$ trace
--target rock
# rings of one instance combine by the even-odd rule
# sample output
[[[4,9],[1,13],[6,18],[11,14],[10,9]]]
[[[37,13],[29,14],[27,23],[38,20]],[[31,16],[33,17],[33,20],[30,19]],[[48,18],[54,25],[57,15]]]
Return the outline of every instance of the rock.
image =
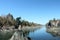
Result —
[[[28,38],[23,36],[23,31],[21,30],[16,30],[16,31],[13,35],[9,40],[28,40]]]
[[[23,35],[23,34],[22,30],[17,30],[13,35],[10,40],[24,40]]]
[[[46,30],[47,32],[57,36],[60,36],[60,27],[56,27],[58,28],[54,27]]]

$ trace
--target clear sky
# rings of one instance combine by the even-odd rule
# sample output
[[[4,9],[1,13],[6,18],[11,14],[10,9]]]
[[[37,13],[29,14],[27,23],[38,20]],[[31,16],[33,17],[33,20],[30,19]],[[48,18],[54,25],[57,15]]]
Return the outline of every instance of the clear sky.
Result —
[[[25,20],[26,20],[37,23],[43,24],[47,23],[50,19],[57,18],[55,19],[60,19],[60,0],[0,0],[0,15],[5,15],[9,13],[11,13],[15,18],[19,16],[23,17],[21,18]]]

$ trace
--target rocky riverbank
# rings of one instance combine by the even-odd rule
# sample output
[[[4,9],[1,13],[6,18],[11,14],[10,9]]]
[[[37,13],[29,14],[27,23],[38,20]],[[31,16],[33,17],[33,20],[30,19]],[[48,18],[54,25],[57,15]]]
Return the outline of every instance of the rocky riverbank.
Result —
[[[48,28],[47,31],[48,32],[56,36],[60,36],[60,27],[51,27],[53,28]]]
[[[54,20],[51,20],[46,24],[47,32],[52,33],[55,35],[59,35],[60,37],[60,20],[52,19]]]
[[[27,36],[26,34],[27,34],[31,31],[33,31],[39,28],[42,28],[40,26],[34,27],[27,27],[29,26],[21,28],[20,27],[17,29],[0,29],[0,39],[3,40],[28,40],[30,38],[28,37]]]

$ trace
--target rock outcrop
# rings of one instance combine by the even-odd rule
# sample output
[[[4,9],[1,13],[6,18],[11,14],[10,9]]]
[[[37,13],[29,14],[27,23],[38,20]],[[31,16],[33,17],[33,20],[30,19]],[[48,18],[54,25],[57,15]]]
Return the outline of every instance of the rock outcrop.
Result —
[[[60,27],[60,20],[51,20],[45,25],[48,27]]]
[[[23,32],[22,30],[17,30],[9,40],[28,40],[27,37],[24,37]]]
[[[47,29],[47,32],[55,34],[60,35],[60,20],[51,20],[46,24],[47,28],[46,26]]]

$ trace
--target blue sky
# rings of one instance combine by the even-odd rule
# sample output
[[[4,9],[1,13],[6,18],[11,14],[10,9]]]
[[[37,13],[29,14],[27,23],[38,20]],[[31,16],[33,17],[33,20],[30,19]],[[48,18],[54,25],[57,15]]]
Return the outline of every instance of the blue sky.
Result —
[[[60,0],[0,0],[0,15],[8,15],[6,14],[11,13],[15,18],[21,16],[23,18],[21,19],[27,20],[31,22],[33,22],[43,24],[47,23],[50,19],[57,18],[55,19],[60,19]]]

